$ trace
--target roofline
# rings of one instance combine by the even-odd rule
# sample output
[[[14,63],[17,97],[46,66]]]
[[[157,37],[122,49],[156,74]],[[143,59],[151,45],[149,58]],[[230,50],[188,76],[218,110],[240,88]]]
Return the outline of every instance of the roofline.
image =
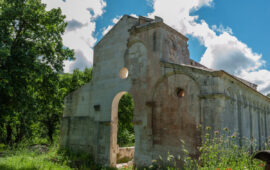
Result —
[[[137,32],[138,30],[139,32],[145,30],[151,29],[157,26],[162,27],[176,34],[180,37],[186,41],[188,41],[188,38],[173,28],[163,22],[154,22],[155,20],[153,19],[141,16],[139,16],[139,17],[148,19],[153,21],[153,23],[148,23],[140,27],[140,25],[136,26],[133,26],[133,28],[131,28],[131,32],[133,31]],[[125,17],[134,19],[138,20],[140,19],[126,14],[125,15],[124,14],[114,26],[101,38],[93,48],[95,49],[103,40],[114,28],[124,17],[125,19]]]
[[[237,81],[241,83],[255,92],[264,97],[270,102],[270,98],[260,92],[253,88],[249,86],[243,82],[239,80],[234,76],[228,73],[223,70],[221,70],[217,71],[228,76]]]
[[[223,76],[221,75],[226,75],[232,79],[242,84],[258,94],[265,98],[266,98],[267,101],[270,102],[270,98],[253,88],[249,86],[243,82],[239,80],[232,75],[228,73],[223,70],[215,70],[211,71],[203,69],[204,68],[200,69],[199,67],[195,67],[190,65],[185,65],[172,63],[164,61],[159,61],[165,64],[175,65],[180,66],[192,68],[203,71],[208,72],[208,73],[217,75],[219,77]]]
[[[112,28],[99,40],[100,41],[96,43],[93,48],[93,49],[97,48],[95,47],[98,46],[109,33],[114,29],[116,25],[118,25],[121,20],[126,17],[128,18],[137,19],[135,20],[139,19],[137,18],[126,14],[122,16],[116,24],[114,24]]]
[[[170,31],[171,32],[176,34],[182,38],[186,41],[188,41],[188,38],[173,28],[163,22],[154,22],[152,23],[147,24],[140,26],[140,25],[136,27],[133,27],[131,31],[132,33],[132,31],[139,32],[146,30],[147,30],[157,27],[162,27]]]

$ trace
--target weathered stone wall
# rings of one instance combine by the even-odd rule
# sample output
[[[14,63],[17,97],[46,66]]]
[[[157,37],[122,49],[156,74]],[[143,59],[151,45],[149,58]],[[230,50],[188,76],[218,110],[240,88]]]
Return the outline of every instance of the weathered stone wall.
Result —
[[[186,147],[194,158],[199,154],[197,148],[201,143],[201,136],[204,132],[195,127],[199,125],[210,126],[217,131],[226,127],[241,134],[239,136],[257,139],[260,148],[270,134],[270,125],[266,122],[270,122],[270,100],[239,80],[223,71],[216,71],[208,69],[189,59],[189,54],[187,46],[187,38],[166,25],[160,20],[145,20],[124,16],[106,36],[94,47],[93,81],[75,91],[66,97],[64,114],[61,127],[61,146],[70,147],[76,150],[82,150],[93,154],[97,162],[107,165],[115,166],[118,152],[117,139],[118,103],[123,94],[127,92],[133,97],[134,105],[134,114],[135,146],[134,161],[137,166],[147,166],[160,156],[166,157],[168,152],[177,155],[182,154],[180,140],[185,141]],[[124,78],[118,75],[122,68],[128,69],[128,76]]]
[[[92,80],[93,84],[89,83],[68,95],[65,100],[65,106],[61,129],[61,137],[60,144],[64,147],[71,147],[85,151],[91,150],[91,152],[98,162],[109,165],[110,164],[114,165],[116,163],[109,163],[116,161],[116,152],[114,155],[114,160],[110,160],[110,152],[116,151],[115,145],[110,146],[111,140],[111,126],[117,125],[117,114],[112,114],[113,110],[117,113],[117,108],[111,106],[115,97],[115,106],[117,106],[123,92],[129,91],[130,85],[129,80],[122,80],[119,76],[119,72],[122,67],[124,67],[124,56],[126,52],[128,37],[129,39],[129,34],[128,30],[134,25],[137,20],[131,17],[125,16],[121,20],[95,47],[94,54],[93,76]]]
[[[222,80],[219,85],[224,88],[225,94],[226,96],[224,108],[221,116],[221,120],[222,120],[221,124],[227,124],[231,122],[230,126],[230,130],[238,132],[241,138],[256,139],[259,149],[263,148],[265,143],[267,142],[267,137],[270,136],[269,132],[270,128],[268,124],[270,115],[269,104],[269,98],[263,96],[247,86],[238,82],[238,81],[231,80],[229,75],[224,75]],[[240,145],[242,145],[244,141],[239,141]]]
[[[134,156],[135,147],[120,147],[122,148],[118,148],[117,157],[117,162],[122,162],[120,161],[124,159],[128,160],[132,160]]]
[[[95,140],[94,142],[95,136],[92,134],[95,134],[96,124],[93,115],[90,111],[91,95],[90,90],[91,92],[91,83],[89,83],[84,86],[80,88],[68,95],[65,99],[65,107],[63,117],[61,121],[60,138],[60,146],[67,146],[72,148],[76,148],[77,150],[84,151],[91,153],[95,146]]]
[[[230,75],[222,71],[207,71],[189,66],[177,66],[173,64],[164,63],[165,67],[166,72],[178,72],[192,76],[200,88],[200,94],[201,122],[200,122],[204,127],[209,126],[214,130],[218,130],[221,132],[224,128],[228,128],[232,133],[236,132],[240,138],[255,139],[257,140],[258,149],[262,149],[269,136],[270,127],[268,124],[270,115],[269,98],[255,91],[254,89],[239,81]],[[243,141],[239,141],[240,145],[244,144]]]

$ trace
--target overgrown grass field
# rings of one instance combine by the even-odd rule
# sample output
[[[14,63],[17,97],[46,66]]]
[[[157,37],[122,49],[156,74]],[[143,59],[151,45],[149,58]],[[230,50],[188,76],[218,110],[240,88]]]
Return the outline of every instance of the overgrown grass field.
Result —
[[[94,163],[92,158],[90,155],[82,153],[80,155],[64,150],[60,150],[58,146],[56,145],[49,147],[47,151],[40,147],[33,148],[24,146],[16,149],[6,148],[0,150],[0,170],[72,170],[76,169],[89,170],[112,170],[117,168],[102,167],[102,165],[98,165]],[[127,167],[122,169],[128,170],[133,168],[131,167]],[[40,144],[36,146],[41,146]]]
[[[154,170],[158,169],[177,170],[179,169],[190,170],[200,169],[201,170],[264,170],[265,163],[259,160],[253,159],[257,142],[246,139],[241,139],[241,148],[239,144],[240,141],[237,133],[232,133],[226,128],[222,131],[211,131],[210,127],[207,126],[205,135],[203,138],[201,147],[199,147],[200,155],[199,159],[192,159],[185,147],[185,143],[183,140],[180,147],[184,153],[180,156],[176,156],[169,153],[165,159],[161,157],[153,161],[151,166],[145,168]],[[96,170],[116,169],[117,168],[102,167],[104,166],[95,164],[91,155],[82,153],[80,154],[75,154],[66,150],[60,150],[57,144],[46,148],[38,144],[37,147],[19,146],[16,148],[5,148],[5,146],[0,147],[0,170],[30,170],[34,169],[55,170],[83,169]],[[122,169],[130,170],[134,167],[124,167]],[[263,149],[269,149],[267,142]],[[181,162],[181,168],[179,168],[179,162]]]

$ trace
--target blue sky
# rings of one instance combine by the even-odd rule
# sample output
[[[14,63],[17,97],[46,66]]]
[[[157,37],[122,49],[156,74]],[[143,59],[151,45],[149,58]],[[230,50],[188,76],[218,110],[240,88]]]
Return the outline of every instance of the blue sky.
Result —
[[[95,33],[94,33],[98,40],[100,40],[101,37],[102,39],[102,35],[103,29],[107,27],[108,26],[113,24],[112,20],[116,17],[118,16],[122,16],[126,14],[130,15],[133,14],[137,15],[137,16],[141,15],[142,16],[147,16],[147,14],[153,11],[153,8],[150,2],[151,1],[143,0],[108,0],[106,1],[107,5],[104,9],[105,11],[103,15],[101,17],[97,18],[96,23],[97,25]]]
[[[82,69],[85,67],[91,67],[93,59],[93,47],[103,36],[118,20],[122,16],[125,14],[140,16],[139,15],[151,17],[157,15],[163,18],[165,23],[187,36],[189,40],[190,57],[195,60],[213,69],[222,69],[230,73],[250,81],[259,85],[259,90],[263,93],[270,93],[270,0],[259,0],[255,1],[247,0],[158,0],[82,0],[78,1],[74,0],[41,0],[48,5],[48,9],[60,7],[65,15],[67,16],[66,20],[69,24],[69,28],[63,36],[64,44],[69,47],[75,49],[76,61],[70,61],[66,62],[65,72],[71,72],[76,68]]]
[[[199,10],[190,14],[193,15],[198,15],[200,19],[204,20],[210,25],[221,25],[229,27],[232,29],[234,35],[240,40],[244,42],[256,52],[262,54],[264,60],[267,61],[265,67],[270,71],[270,0],[257,0],[256,2],[249,0],[219,0],[213,2],[212,7],[203,7]],[[96,20],[96,30],[94,34],[98,41],[103,37],[102,33],[104,28],[108,26],[113,24],[112,20],[117,16],[121,16],[125,14],[133,14],[145,16],[149,13],[153,12],[153,8],[150,1],[144,0],[109,0],[111,1],[106,1],[107,3],[104,14]],[[205,46],[201,45],[198,39],[189,36],[189,48],[191,56],[194,60],[199,61],[205,50]],[[268,18],[269,22],[266,22]]]
[[[214,2],[214,6],[212,8],[206,7],[201,8],[199,11],[195,12],[200,18],[205,20],[210,25],[220,25],[227,26],[231,28],[235,36],[240,40],[244,42],[256,52],[262,54],[263,59],[267,61],[266,66],[270,71],[270,8],[270,0],[259,0],[255,1],[249,0],[220,0]]]

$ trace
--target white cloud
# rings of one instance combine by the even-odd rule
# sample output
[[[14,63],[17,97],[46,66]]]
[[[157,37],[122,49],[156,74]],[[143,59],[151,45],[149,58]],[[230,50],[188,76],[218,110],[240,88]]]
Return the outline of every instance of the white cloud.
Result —
[[[103,36],[109,32],[112,28],[114,25],[110,25],[105,28],[104,26],[102,34]]]
[[[104,10],[103,10],[106,4],[103,0],[65,0],[67,1],[59,0],[42,0],[43,3],[47,4],[47,9],[49,10],[53,8],[61,8],[63,14],[67,16],[65,20],[69,23],[63,36],[63,41],[64,45],[70,48],[75,50],[75,54],[76,60],[74,61],[65,61],[64,64],[65,64],[64,71],[67,72],[72,72],[76,68],[82,69],[86,67],[91,67],[93,60],[93,50],[92,48],[97,40],[92,35],[96,28],[96,24],[94,20],[99,16],[103,14]]]
[[[102,36],[103,34],[103,36],[109,32],[113,27],[122,17],[123,16],[118,16],[112,19],[113,24],[103,28]],[[130,16],[137,18],[139,17],[135,14],[130,14]]]
[[[135,14],[130,14],[130,16],[137,18],[139,17]]]
[[[261,55],[258,54],[253,52],[252,51],[248,46],[240,41],[235,37],[226,32],[224,32],[218,36],[217,35],[212,38],[205,40],[206,42],[204,44],[207,48],[202,58],[201,59],[201,63],[211,68],[216,69],[222,69],[230,73],[235,75],[239,75],[244,71],[254,71],[260,67],[265,62],[261,60]]]
[[[153,3],[154,12],[149,14],[149,17],[160,16],[164,19],[164,22],[171,26],[180,32],[186,35],[187,34],[199,39],[202,44],[206,47],[206,50],[202,57],[200,62],[204,65],[214,69],[222,69],[230,73],[235,75],[246,79],[259,85],[258,88],[261,92],[266,93],[270,92],[270,85],[269,80],[258,78],[266,75],[266,74],[270,75],[268,70],[261,70],[260,67],[263,66],[264,62],[261,58],[261,54],[256,53],[249,47],[244,43],[237,39],[232,33],[232,29],[229,27],[225,27],[221,25],[218,28],[215,24],[211,29],[208,24],[203,20],[199,20],[199,16],[191,16],[190,13],[197,10],[203,6],[213,6],[213,0],[173,0],[169,1],[165,0],[154,0]]]
[[[113,25],[110,25],[105,28],[103,28],[102,36],[103,34],[103,36],[109,32],[116,23],[120,20],[122,16],[118,16],[112,19]]]
[[[265,94],[269,94],[270,92],[270,72],[269,70],[261,69],[260,70],[249,72],[244,72],[240,75],[245,79],[250,80],[252,82],[256,84],[259,84],[258,89],[260,91]]]
[[[214,25],[210,28],[213,28],[211,29],[218,33],[221,33],[226,32],[230,34],[233,34],[232,29],[230,27],[226,27],[226,29],[223,25],[219,25],[219,27],[218,27],[215,25]]]

